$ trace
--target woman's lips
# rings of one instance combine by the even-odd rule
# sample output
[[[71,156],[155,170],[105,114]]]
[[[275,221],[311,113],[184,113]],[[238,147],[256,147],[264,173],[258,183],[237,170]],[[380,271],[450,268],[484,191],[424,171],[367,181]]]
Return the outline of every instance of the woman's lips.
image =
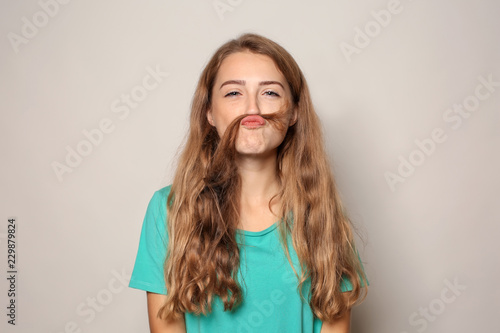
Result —
[[[260,127],[265,125],[266,123],[265,119],[258,115],[251,115],[242,119],[241,123],[240,124],[245,127],[251,129],[259,128]]]

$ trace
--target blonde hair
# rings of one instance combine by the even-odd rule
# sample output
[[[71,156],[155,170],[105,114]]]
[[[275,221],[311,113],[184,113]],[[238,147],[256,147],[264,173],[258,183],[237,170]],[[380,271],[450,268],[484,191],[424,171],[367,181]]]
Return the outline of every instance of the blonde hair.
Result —
[[[191,111],[189,134],[176,171],[167,204],[168,214],[167,226],[169,241],[164,269],[167,292],[167,299],[157,315],[165,319],[175,318],[185,312],[206,314],[211,311],[214,297],[221,297],[225,311],[234,309],[242,301],[242,290],[237,280],[237,274],[240,262],[238,246],[235,238],[239,214],[239,195],[241,186],[234,160],[238,118],[231,124],[221,138],[207,120],[207,112],[210,108],[212,88],[218,71],[224,59],[231,54],[246,51],[269,56],[286,79],[291,91],[291,101],[296,112],[296,122],[289,128],[277,154],[280,191],[277,195],[281,202],[279,227],[281,242],[291,264],[287,242],[288,235],[292,236],[292,243],[300,262],[299,291],[307,279],[311,280],[310,305],[315,316],[324,321],[330,321],[341,316],[356,303],[362,301],[366,295],[366,279],[354,246],[351,224],[344,212],[324,148],[320,125],[312,104],[307,84],[300,69],[290,54],[278,44],[264,37],[254,34],[244,34],[237,39],[227,42],[218,49],[203,70],[194,95]],[[352,283],[352,292],[342,294],[339,285],[344,277]],[[267,117],[275,122],[280,115],[272,115]]]

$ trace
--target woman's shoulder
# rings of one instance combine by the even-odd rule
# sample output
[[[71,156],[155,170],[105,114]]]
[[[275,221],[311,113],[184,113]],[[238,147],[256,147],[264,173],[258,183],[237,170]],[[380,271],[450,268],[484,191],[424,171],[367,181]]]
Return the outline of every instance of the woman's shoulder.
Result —
[[[151,218],[152,220],[156,222],[164,220],[166,216],[167,200],[171,190],[171,184],[155,191],[149,202],[147,210],[147,217]]]
[[[158,198],[166,200],[168,197],[168,196],[170,193],[172,185],[168,185],[155,191],[154,196],[158,197]]]
[[[170,194],[172,185],[168,185],[159,189],[154,192],[150,202],[150,204],[160,204],[162,205],[166,203],[169,195]]]

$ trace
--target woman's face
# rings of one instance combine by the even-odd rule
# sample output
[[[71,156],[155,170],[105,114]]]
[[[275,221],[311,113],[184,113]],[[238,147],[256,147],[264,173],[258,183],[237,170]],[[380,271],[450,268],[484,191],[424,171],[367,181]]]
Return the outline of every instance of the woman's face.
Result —
[[[241,115],[249,115],[241,121],[236,142],[236,152],[243,155],[264,155],[274,153],[285,137],[286,131],[293,123],[295,115],[290,112],[284,120],[286,125],[281,132],[259,115],[282,111],[286,105],[291,105],[291,93],[285,78],[279,71],[270,57],[263,55],[246,52],[239,52],[229,55],[221,64],[212,91],[212,103],[207,115],[208,120],[211,125],[216,127],[218,134],[222,137],[228,125],[237,117]]]

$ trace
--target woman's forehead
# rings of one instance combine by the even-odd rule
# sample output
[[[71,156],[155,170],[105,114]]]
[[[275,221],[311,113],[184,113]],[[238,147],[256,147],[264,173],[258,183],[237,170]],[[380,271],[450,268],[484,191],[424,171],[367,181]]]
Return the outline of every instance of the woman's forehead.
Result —
[[[224,59],[221,64],[218,71],[216,81],[227,80],[243,80],[247,79],[249,80],[253,79],[266,80],[279,80],[284,82],[285,78],[276,65],[272,58],[266,55],[258,54],[246,51],[248,52],[239,52],[231,54]]]

